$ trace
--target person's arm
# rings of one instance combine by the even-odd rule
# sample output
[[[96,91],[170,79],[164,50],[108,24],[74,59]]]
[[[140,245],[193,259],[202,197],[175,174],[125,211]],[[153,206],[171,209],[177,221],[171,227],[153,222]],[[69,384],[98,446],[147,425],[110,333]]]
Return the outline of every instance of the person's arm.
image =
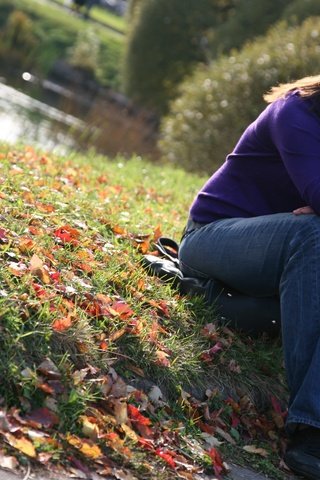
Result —
[[[320,119],[313,113],[309,111],[309,103],[299,97],[292,99],[284,100],[282,104],[275,113],[271,123],[271,129],[273,140],[277,148],[290,177],[307,205],[315,214],[320,215]],[[311,213],[311,211],[302,211],[298,209],[296,214]]]

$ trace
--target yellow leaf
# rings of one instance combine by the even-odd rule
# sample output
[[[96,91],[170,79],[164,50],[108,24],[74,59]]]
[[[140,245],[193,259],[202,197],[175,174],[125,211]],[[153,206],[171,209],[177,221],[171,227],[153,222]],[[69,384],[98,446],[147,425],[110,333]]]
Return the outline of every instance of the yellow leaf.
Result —
[[[23,453],[33,458],[35,458],[37,455],[36,451],[32,442],[25,438],[26,437],[17,438],[12,435],[8,433],[7,432],[6,437],[10,445],[12,446]]]
[[[126,437],[131,438],[129,439],[135,442],[138,442],[138,438],[139,438],[135,432],[129,426],[125,424],[123,424],[122,423],[121,428],[124,432],[126,436]]]
[[[91,421],[88,417],[84,416],[81,417],[82,423],[82,431],[85,436],[91,438],[89,439],[95,440],[98,438],[99,432],[99,428],[97,424]]]
[[[80,438],[74,435],[72,435],[68,434],[66,438],[69,443],[80,451],[87,457],[94,459],[98,458],[103,455],[102,454],[101,450],[98,446],[87,440],[83,439]]]

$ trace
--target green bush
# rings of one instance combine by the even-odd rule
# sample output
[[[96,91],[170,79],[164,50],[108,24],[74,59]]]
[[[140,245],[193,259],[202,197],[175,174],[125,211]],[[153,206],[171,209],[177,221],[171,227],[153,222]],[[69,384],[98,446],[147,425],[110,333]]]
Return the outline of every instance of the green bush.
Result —
[[[61,14],[62,8],[50,2],[44,4],[27,0],[0,0],[0,30],[5,30],[10,15],[16,15],[15,10],[21,11],[28,19],[28,24],[24,23],[24,27],[30,30],[28,25],[32,24],[32,35],[35,41],[32,49],[28,47],[28,57],[32,65],[32,72],[44,78],[57,60],[66,59],[69,51],[77,42],[78,35],[84,33],[88,27],[88,20],[69,14]],[[122,61],[123,43],[123,36],[111,32],[103,26],[95,25],[94,30],[96,36],[99,40],[100,45],[98,78],[101,83],[118,89],[120,88],[120,65]],[[22,52],[26,56],[21,47],[17,45],[15,49],[15,58]],[[2,51],[3,43],[8,40],[6,35],[4,40],[0,42],[0,56]],[[21,61],[19,67],[23,66]]]
[[[286,20],[291,23],[300,23],[307,18],[311,16],[320,16],[320,2],[317,0],[295,0],[287,6],[283,12],[282,19]]]
[[[320,43],[320,16],[306,20],[300,27],[289,27],[283,21],[272,28],[267,36],[247,45],[239,52],[233,51],[230,57],[222,57],[209,67],[199,67],[191,78],[182,83],[180,97],[172,103],[169,115],[162,120],[160,147],[164,156],[172,162],[187,169],[211,172],[223,162],[227,153],[231,151],[240,135],[246,127],[264,107],[262,96],[273,85],[293,80],[305,76],[319,73]]]
[[[161,114],[165,111],[169,100],[175,97],[178,85],[185,75],[189,73],[196,62],[204,62],[207,57],[207,31],[216,22],[216,0],[161,0],[143,0],[138,3],[139,9],[134,4],[134,21],[128,37],[127,48],[125,57],[124,80],[126,93],[137,102],[156,111]]]
[[[262,35],[277,21],[281,18],[284,9],[293,2],[290,0],[278,0],[274,2],[267,0],[239,0],[234,3],[232,10],[230,9],[224,20],[213,30],[210,42],[210,50],[213,58],[220,54],[229,52],[233,48],[240,48],[246,41],[251,40],[258,35]]]
[[[35,29],[34,24],[28,15],[23,12],[18,10],[14,10],[9,14],[0,34],[0,58],[1,60],[11,64],[20,64],[26,68],[32,66],[32,58],[37,41],[34,32]]]

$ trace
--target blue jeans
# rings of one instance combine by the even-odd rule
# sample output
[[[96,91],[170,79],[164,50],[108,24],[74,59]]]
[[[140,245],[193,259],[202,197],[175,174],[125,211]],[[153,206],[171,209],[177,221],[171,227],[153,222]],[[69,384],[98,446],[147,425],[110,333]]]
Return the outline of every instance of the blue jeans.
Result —
[[[244,294],[257,297],[280,295],[282,334],[286,371],[290,394],[287,422],[288,429],[298,423],[306,424],[320,428],[320,217],[312,214],[297,216],[288,212],[251,218],[235,218],[218,220],[187,233],[181,243],[180,252],[180,262],[183,273],[188,276],[215,278]]]

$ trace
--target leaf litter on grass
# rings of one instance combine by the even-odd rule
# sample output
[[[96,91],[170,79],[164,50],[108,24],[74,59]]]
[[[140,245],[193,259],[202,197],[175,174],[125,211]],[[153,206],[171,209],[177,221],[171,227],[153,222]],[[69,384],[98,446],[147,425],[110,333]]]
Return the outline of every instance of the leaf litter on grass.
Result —
[[[0,273],[1,343],[0,464],[15,470],[25,459],[50,468],[87,478],[94,478],[98,475],[119,478],[174,478],[197,479],[205,471],[220,479],[229,470],[221,453],[224,444],[230,445],[237,451],[265,459],[283,448],[282,434],[285,411],[275,395],[270,402],[269,412],[261,413],[249,394],[252,383],[246,388],[241,376],[246,366],[241,357],[243,352],[252,357],[255,349],[250,342],[243,342],[227,328],[218,328],[200,304],[179,297],[176,291],[145,274],[138,263],[141,254],[149,253],[162,230],[175,229],[165,223],[175,204],[175,220],[183,222],[187,200],[177,202],[168,179],[163,175],[158,191],[153,182],[140,183],[127,172],[116,175],[117,164],[94,165],[39,154],[30,147],[14,151],[3,147],[1,155],[0,188],[0,252],[3,266]],[[211,389],[205,383],[211,377],[216,383]],[[267,383],[271,374],[260,371]]]

